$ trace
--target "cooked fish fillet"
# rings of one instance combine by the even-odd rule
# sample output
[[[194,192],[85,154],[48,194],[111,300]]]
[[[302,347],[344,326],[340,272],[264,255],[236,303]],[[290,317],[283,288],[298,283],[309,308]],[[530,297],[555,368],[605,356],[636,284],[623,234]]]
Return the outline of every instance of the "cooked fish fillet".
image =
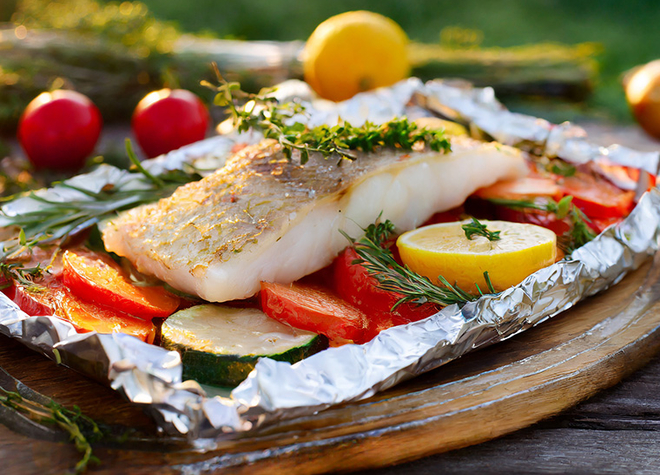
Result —
[[[275,141],[266,141],[243,150],[228,160],[225,166],[203,180],[185,185],[168,198],[127,211],[105,224],[102,230],[106,249],[129,259],[141,272],[154,275],[176,288],[207,300],[219,302],[249,297],[257,292],[261,281],[289,283],[328,265],[348,243],[338,230],[343,230],[356,237],[382,213],[383,219],[390,219],[401,230],[409,230],[421,224],[435,212],[447,210],[459,205],[478,188],[492,184],[498,180],[517,177],[526,173],[525,161],[517,149],[460,138],[452,138],[452,152],[381,150],[376,153],[360,154],[355,161],[343,160],[338,167],[337,160],[315,155],[302,167],[297,157],[288,162]]]

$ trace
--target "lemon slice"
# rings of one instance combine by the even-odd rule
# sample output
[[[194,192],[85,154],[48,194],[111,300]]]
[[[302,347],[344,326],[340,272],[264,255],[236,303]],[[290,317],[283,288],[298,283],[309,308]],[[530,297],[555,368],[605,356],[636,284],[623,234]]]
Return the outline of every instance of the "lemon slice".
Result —
[[[499,221],[481,221],[489,231],[500,231],[500,240],[490,241],[485,237],[477,235],[468,240],[461,226],[469,221],[438,224],[419,228],[401,235],[396,242],[404,264],[417,273],[427,277],[434,283],[439,283],[438,276],[443,276],[449,283],[458,285],[462,289],[472,293],[477,291],[476,284],[486,293],[488,289],[483,273],[487,271],[494,288],[500,291],[519,283],[532,273],[555,262],[556,256],[556,235],[552,231],[536,225]]]
[[[452,136],[467,136],[468,132],[465,127],[457,123],[435,117],[423,117],[415,120],[415,122],[419,127],[423,128],[425,127],[430,130],[444,129],[445,133]]]

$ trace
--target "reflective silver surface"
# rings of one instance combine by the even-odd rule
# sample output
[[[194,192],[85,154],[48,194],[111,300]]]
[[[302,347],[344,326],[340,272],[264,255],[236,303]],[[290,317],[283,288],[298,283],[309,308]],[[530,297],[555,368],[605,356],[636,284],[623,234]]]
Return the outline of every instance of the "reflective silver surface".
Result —
[[[472,349],[504,340],[575,305],[580,300],[611,286],[657,251],[660,226],[660,192],[656,189],[644,195],[630,216],[617,227],[610,227],[593,241],[574,252],[571,260],[564,260],[531,275],[520,284],[494,296],[485,296],[461,309],[453,305],[424,320],[388,329],[366,344],[330,348],[295,365],[262,358],[248,378],[227,397],[207,397],[196,382],[182,382],[180,355],[121,334],[77,334],[72,325],[54,317],[30,317],[0,293],[0,332],[17,339],[53,359],[103,381],[149,411],[163,430],[196,439],[201,451],[213,445],[208,439],[235,437],[281,419],[312,414],[338,403],[361,399],[459,357]],[[605,153],[613,163],[636,164],[655,175],[658,165],[658,153],[642,154],[619,146],[603,149],[589,144],[582,130],[567,123],[557,127],[541,119],[510,113],[497,101],[489,88],[456,87],[437,81],[425,84],[413,79],[386,89],[364,94],[340,104],[312,101],[310,123],[335,122],[339,118],[380,122],[408,112],[448,115],[504,142],[578,162],[596,160]],[[209,168],[221,166],[240,137],[216,137],[144,163],[151,171],[206,163]],[[128,188],[144,186],[141,177],[106,166],[74,181],[87,189],[97,189],[111,182]],[[43,204],[27,198],[3,206],[4,213],[19,213]],[[311,94],[302,83],[291,82],[279,93],[313,100]],[[54,199],[71,199],[69,188],[56,188],[41,192]]]

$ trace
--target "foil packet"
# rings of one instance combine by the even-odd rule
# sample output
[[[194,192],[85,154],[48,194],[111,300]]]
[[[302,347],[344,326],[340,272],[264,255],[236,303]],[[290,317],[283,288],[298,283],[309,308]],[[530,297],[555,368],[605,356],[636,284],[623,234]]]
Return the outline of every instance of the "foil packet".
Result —
[[[655,188],[643,195],[630,215],[620,225],[610,227],[568,258],[528,276],[523,282],[499,294],[485,296],[460,308],[454,304],[423,320],[385,330],[368,343],[330,348],[293,365],[262,358],[250,376],[227,396],[209,396],[196,381],[183,381],[180,355],[124,334],[77,333],[71,324],[53,316],[29,317],[9,299],[0,293],[0,332],[21,342],[52,359],[107,384],[150,413],[163,431],[199,441],[238,437],[280,420],[313,414],[336,404],[363,399],[457,358],[478,347],[502,341],[564,311],[585,298],[610,287],[658,251],[660,227],[660,190]],[[555,126],[544,120],[510,112],[497,101],[491,88],[478,89],[459,84],[411,79],[387,88],[361,94],[340,104],[316,100],[306,84],[288,80],[275,93],[279,100],[294,99],[306,104],[309,113],[299,119],[315,125],[345,120],[357,125],[369,120],[380,124],[396,116],[442,116],[461,122],[482,134],[536,153],[559,157],[575,163],[597,162],[606,158],[608,162],[638,168],[657,176],[660,154],[639,152],[618,146],[605,148],[590,144],[583,130],[570,124]],[[259,136],[231,135],[214,137],[143,163],[153,173],[190,167],[209,171],[222,166],[236,144],[257,141]],[[143,176],[103,165],[93,172],[64,182],[92,192],[111,185],[128,191],[148,186]],[[48,205],[29,196],[3,205],[0,226],[7,226],[7,217]],[[54,201],[86,198],[84,191],[62,185],[36,192],[39,197]]]

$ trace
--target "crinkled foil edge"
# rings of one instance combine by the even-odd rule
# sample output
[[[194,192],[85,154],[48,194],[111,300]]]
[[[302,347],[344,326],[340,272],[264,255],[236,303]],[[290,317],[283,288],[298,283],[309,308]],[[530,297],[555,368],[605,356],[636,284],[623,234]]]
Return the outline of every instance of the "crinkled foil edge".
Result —
[[[644,194],[630,216],[573,253],[570,260],[564,260],[531,275],[521,283],[495,296],[486,296],[461,308],[450,306],[427,319],[381,332],[374,340],[362,345],[348,345],[328,349],[293,365],[268,359],[260,360],[254,372],[227,397],[208,397],[196,382],[183,381],[180,355],[123,334],[77,333],[72,325],[53,316],[30,317],[0,293],[0,332],[57,361],[111,386],[132,402],[143,406],[155,419],[161,429],[170,434],[185,434],[192,440],[239,437],[279,420],[312,414],[336,404],[362,399],[448,362],[476,348],[502,341],[566,310],[585,298],[610,287],[658,251],[660,224],[660,191],[656,188]],[[435,81],[424,84],[413,78],[394,86],[359,95],[345,103],[331,104],[316,100],[303,82],[287,81],[276,93],[280,99],[294,97],[310,106],[310,124],[335,123],[340,118],[356,124],[369,120],[379,123],[404,114],[411,116],[437,115],[454,119],[506,144],[577,163],[607,159],[611,162],[636,166],[656,176],[660,153],[643,153],[617,146],[603,148],[590,143],[583,130],[570,124],[553,125],[544,120],[509,112],[498,102],[490,88],[479,89]],[[235,144],[256,138],[217,136],[145,163],[152,172],[191,165],[221,166]],[[71,179],[92,190],[117,181],[130,188],[143,186],[137,176],[105,166],[88,175]],[[5,213],[19,213],[37,204],[28,199],[4,206]],[[70,199],[71,189],[53,189],[42,192],[55,199]]]

